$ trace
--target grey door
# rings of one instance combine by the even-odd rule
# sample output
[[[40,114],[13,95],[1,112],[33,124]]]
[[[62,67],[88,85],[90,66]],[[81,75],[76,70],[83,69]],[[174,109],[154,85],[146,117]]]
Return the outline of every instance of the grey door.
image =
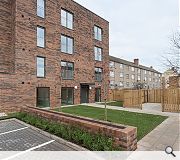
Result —
[[[96,88],[95,91],[95,102],[101,102],[101,88]]]
[[[87,85],[81,85],[81,103],[89,103],[89,86]]]

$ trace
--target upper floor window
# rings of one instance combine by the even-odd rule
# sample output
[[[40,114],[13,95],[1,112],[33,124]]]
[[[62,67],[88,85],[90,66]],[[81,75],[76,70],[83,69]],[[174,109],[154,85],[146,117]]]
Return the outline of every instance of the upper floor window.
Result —
[[[141,69],[138,69],[138,74],[142,73],[141,72]]]
[[[120,68],[123,69],[124,65],[123,67],[123,64],[120,64]]]
[[[147,74],[147,71],[145,69],[144,74]]]
[[[147,81],[147,77],[144,77],[144,81]]]
[[[102,68],[95,68],[95,80],[98,81],[102,81],[102,75],[103,71]]]
[[[41,78],[45,77],[45,58],[41,57],[37,57],[37,63],[36,61],[37,65],[37,77],[41,77]]]
[[[114,68],[115,67],[115,63],[112,61],[109,62],[109,67],[112,68]]]
[[[124,82],[120,81],[120,87],[124,87]]]
[[[42,18],[45,18],[45,0],[37,0],[37,15]]]
[[[61,25],[67,28],[72,29],[73,29],[73,14],[65,10],[61,9]]]
[[[74,63],[62,61],[61,63],[61,67],[62,79],[67,79],[65,80],[72,79],[73,79],[74,75]]]
[[[126,74],[126,79],[129,79],[129,74]]]
[[[94,47],[95,56],[95,60],[98,61],[102,61],[102,48],[96,47]]]
[[[138,75],[138,81],[142,80],[141,79],[141,76]]]
[[[124,75],[121,71],[120,76],[121,79],[122,77],[123,79]]]
[[[102,41],[102,29],[100,27],[94,26],[94,38],[97,40]]]
[[[115,82],[114,81],[110,81],[110,86],[114,86],[115,84]]]
[[[63,35],[61,35],[61,52],[68,53],[69,54],[73,54],[74,46],[73,48],[74,42],[73,38],[68,37]]]
[[[134,74],[131,76],[133,81],[134,79],[135,81],[135,75]]]
[[[113,78],[115,77],[114,71],[110,71],[110,77],[114,77]]]
[[[41,27],[37,27],[37,46],[39,47],[43,47],[44,49],[45,45],[45,28]]]
[[[135,69],[134,66],[133,68],[132,66],[131,69],[134,73]]]

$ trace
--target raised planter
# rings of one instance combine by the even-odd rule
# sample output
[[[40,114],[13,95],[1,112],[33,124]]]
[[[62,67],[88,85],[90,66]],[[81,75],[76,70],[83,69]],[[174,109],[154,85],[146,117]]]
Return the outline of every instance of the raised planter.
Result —
[[[94,119],[77,116],[72,115],[60,112],[57,112],[30,107],[25,107],[20,110],[23,112],[28,113],[32,115],[34,115],[53,121],[79,127],[89,132],[94,133],[99,133],[107,136],[113,138],[113,142],[114,146],[119,147],[120,147],[125,150],[130,151],[136,150],[137,148],[137,129],[136,127],[121,125],[114,123],[107,122],[98,120],[94,120]]]

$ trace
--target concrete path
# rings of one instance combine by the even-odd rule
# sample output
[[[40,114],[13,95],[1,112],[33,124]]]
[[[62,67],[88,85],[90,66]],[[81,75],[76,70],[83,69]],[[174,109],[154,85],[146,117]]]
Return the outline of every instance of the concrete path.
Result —
[[[107,108],[117,110],[121,110],[133,112],[144,113],[152,114],[157,115],[167,116],[170,117],[163,122],[163,123],[158,126],[151,132],[138,142],[138,151],[164,151],[167,146],[172,146],[175,151],[180,151],[180,115],[179,113],[175,113],[161,112],[161,106],[160,104],[156,104],[153,103],[149,104],[144,104],[143,106],[143,110],[137,109],[124,108],[120,107],[112,106],[107,106]],[[87,104],[85,105],[92,106],[102,108],[104,108],[104,105],[96,104],[92,103],[94,104]]]
[[[6,116],[6,114],[4,113],[0,113],[0,117]]]

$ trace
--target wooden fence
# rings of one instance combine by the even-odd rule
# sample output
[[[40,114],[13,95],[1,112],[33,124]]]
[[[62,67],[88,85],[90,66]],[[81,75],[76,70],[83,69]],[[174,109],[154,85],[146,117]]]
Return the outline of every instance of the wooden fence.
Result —
[[[110,90],[109,93],[109,100],[112,101],[123,101],[124,103],[124,107],[138,108],[142,108],[142,104],[145,103],[162,103],[162,111],[175,112],[180,112],[180,95],[179,91],[180,89],[153,89],[151,90]]]
[[[162,97],[162,110],[166,112],[180,112],[180,89],[164,89],[162,93],[163,94]]]

